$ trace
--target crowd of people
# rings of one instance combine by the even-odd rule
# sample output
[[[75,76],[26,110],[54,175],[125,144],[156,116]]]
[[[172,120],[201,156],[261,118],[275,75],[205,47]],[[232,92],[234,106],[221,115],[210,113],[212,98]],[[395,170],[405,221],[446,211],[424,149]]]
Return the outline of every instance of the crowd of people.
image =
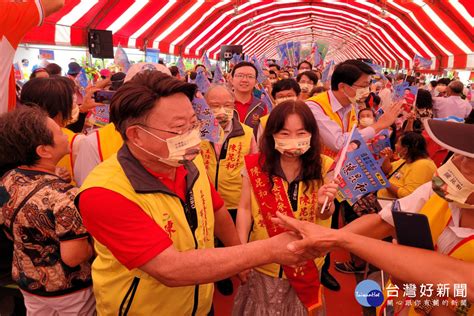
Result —
[[[330,252],[339,247],[352,253],[350,261],[334,263],[337,271],[344,273],[364,273],[369,262],[390,274],[394,282],[467,284],[467,301],[474,301],[473,251],[474,221],[474,143],[468,138],[474,131],[474,112],[462,81],[444,78],[428,83],[423,75],[390,74],[378,75],[370,65],[359,60],[347,60],[336,65],[330,79],[323,80],[321,70],[305,60],[294,68],[270,64],[263,68],[265,96],[257,89],[260,73],[254,62],[242,61],[232,66],[222,81],[201,92],[194,82],[201,71],[212,78],[212,71],[198,64],[183,78],[176,66],[138,62],[126,72],[103,71],[95,84],[85,89],[78,82],[82,66],[72,61],[64,75],[56,63],[35,69],[26,83],[19,89],[16,102],[0,93],[0,109],[11,109],[0,116],[0,223],[4,231],[3,246],[11,242],[11,257],[7,257],[12,279],[20,289],[29,315],[213,315],[214,283],[223,296],[236,293],[232,315],[325,315],[324,287],[337,292],[341,287],[336,276],[329,274]],[[333,169],[355,128],[367,144],[386,131],[391,143],[380,152],[380,166],[388,181],[387,187],[362,198],[354,204],[336,198],[340,184]],[[427,215],[436,251],[417,249],[381,240],[396,236],[391,212],[396,204],[401,211]],[[202,138],[204,125],[198,118],[195,102],[207,105],[219,127],[218,141]],[[32,25],[61,7],[61,1],[44,1],[43,12],[32,2],[15,4],[29,11]],[[436,306],[426,302],[411,308],[424,315],[454,315],[462,312],[460,305]],[[414,97],[394,101],[394,86],[403,82],[419,87]],[[101,124],[95,124],[103,108],[107,114]],[[232,276],[241,280],[238,289],[233,289]],[[263,99],[269,96],[271,108]]]

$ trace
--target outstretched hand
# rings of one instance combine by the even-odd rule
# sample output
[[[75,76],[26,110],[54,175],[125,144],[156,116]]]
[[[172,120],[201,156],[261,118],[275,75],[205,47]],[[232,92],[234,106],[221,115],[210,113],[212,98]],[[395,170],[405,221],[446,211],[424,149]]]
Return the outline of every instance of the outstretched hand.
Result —
[[[300,221],[277,212],[277,218],[272,218],[272,221],[276,224],[298,235],[301,239],[290,242],[287,246],[288,249],[296,254],[305,254],[306,257],[314,258],[323,256],[334,248],[336,247],[337,239],[337,232],[331,229],[319,225],[304,221]]]
[[[390,107],[386,108],[384,113],[373,126],[375,129],[376,133],[382,130],[387,128],[393,124],[397,118],[401,111],[402,106],[404,102],[405,101],[399,101],[395,103],[393,103]]]

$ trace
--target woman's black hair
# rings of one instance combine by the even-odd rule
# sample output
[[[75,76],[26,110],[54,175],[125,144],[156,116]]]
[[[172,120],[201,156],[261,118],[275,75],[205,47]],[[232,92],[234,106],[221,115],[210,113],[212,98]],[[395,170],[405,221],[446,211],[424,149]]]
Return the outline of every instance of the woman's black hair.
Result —
[[[304,154],[300,156],[302,163],[302,181],[318,180],[323,181],[320,136],[318,127],[314,116],[308,106],[302,100],[289,100],[283,102],[273,109],[269,116],[266,126],[260,141],[260,147],[261,157],[260,162],[262,169],[271,176],[277,175],[276,171],[278,167],[281,154],[275,148],[274,135],[283,129],[286,120],[291,114],[295,114],[299,116],[306,131],[312,135],[309,149]]]
[[[423,89],[418,89],[416,101],[416,107],[419,109],[432,109],[433,105],[432,97],[431,93],[427,90]]]
[[[309,78],[313,83],[315,86],[318,82],[318,78],[316,74],[312,71],[304,71],[306,72],[299,73],[297,76],[296,81],[299,83],[303,75]]]
[[[427,150],[427,146],[425,138],[419,133],[415,132],[406,132],[401,136],[400,141],[401,146],[407,149],[407,161],[414,162],[420,159],[429,157]]]
[[[298,84],[294,79],[283,79],[274,83],[272,87],[272,91],[271,94],[274,99],[276,98],[276,94],[281,91],[289,90],[293,89],[298,97],[301,92],[301,89]]]
[[[50,78],[37,78],[30,80],[24,84],[21,93],[21,103],[25,105],[35,104],[47,112],[50,118],[56,118],[59,114],[62,121],[67,121],[71,119],[71,115],[73,103],[73,97],[75,92],[74,87],[74,82],[70,79],[66,77],[54,77]]]

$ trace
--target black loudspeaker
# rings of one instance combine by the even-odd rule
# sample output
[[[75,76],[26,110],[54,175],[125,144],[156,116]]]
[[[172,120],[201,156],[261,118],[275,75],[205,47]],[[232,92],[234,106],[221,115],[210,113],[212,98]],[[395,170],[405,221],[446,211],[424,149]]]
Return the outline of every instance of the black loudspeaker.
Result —
[[[242,45],[223,45],[221,46],[220,59],[223,60],[231,60],[234,54],[241,55],[242,53],[243,48]]]
[[[90,29],[88,35],[88,39],[89,51],[93,57],[98,58],[114,58],[113,43],[112,31],[102,30],[98,30]]]

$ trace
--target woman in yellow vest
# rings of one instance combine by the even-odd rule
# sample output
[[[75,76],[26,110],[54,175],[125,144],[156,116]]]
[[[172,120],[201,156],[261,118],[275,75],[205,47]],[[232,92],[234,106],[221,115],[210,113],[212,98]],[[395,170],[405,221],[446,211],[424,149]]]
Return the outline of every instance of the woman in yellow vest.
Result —
[[[74,92],[74,83],[69,79],[65,77],[55,77],[53,78],[37,78],[30,80],[23,86],[21,94],[21,102],[26,105],[31,106],[37,106],[47,112],[49,117],[53,119],[62,129],[63,133],[67,135],[70,146],[71,152],[63,157],[57,164],[59,175],[68,181],[72,181],[73,169],[73,144],[76,134],[64,127],[78,117],[73,118]],[[76,115],[80,114],[77,110]]]
[[[334,207],[332,203],[336,190],[337,184],[324,184],[326,173],[332,162],[331,158],[321,155],[318,130],[314,116],[303,101],[285,101],[272,111],[260,143],[260,154],[247,156],[245,160],[245,168],[242,173],[243,177],[242,193],[237,216],[237,228],[241,242],[263,240],[279,234],[272,226],[270,218],[275,216],[276,212],[290,214],[296,218],[329,227]],[[256,268],[249,276],[248,282],[241,287],[234,303],[234,315],[305,315],[321,306],[322,301],[319,283],[319,271],[324,261],[324,257],[313,261],[307,261],[302,267],[293,270],[289,267],[276,264],[269,264]],[[329,197],[329,207],[322,208],[325,198]],[[305,285],[299,287],[296,283]]]
[[[385,155],[382,169],[389,178],[390,186],[378,192],[378,197],[383,198],[400,198],[409,195],[421,185],[431,180],[432,177],[436,170],[436,166],[433,161],[429,158],[424,137],[420,134],[415,132],[408,132],[400,137],[395,146],[395,150],[401,159],[390,163],[391,150],[387,148],[383,151]]]
[[[426,120],[424,126],[431,138],[437,143],[449,149],[455,153],[452,159],[439,168],[432,181],[421,186],[411,194],[399,200],[401,211],[420,213],[427,216],[435,248],[439,255],[424,251],[399,246],[383,245],[366,238],[354,239],[345,231],[380,239],[394,234],[391,205],[385,206],[379,214],[369,214],[358,219],[343,228],[344,232],[324,231],[321,228],[299,223],[282,217],[279,223],[300,233],[306,240],[288,245],[295,251],[311,250],[316,254],[320,254],[336,247],[341,247],[382,268],[398,279],[410,283],[416,283],[418,289],[420,284],[434,284],[434,292],[426,303],[418,290],[415,300],[421,298],[422,303],[415,308],[412,298],[411,304],[405,304],[401,315],[474,315],[473,294],[474,276],[472,272],[474,265],[474,142],[464,135],[474,135],[474,125],[434,120]],[[399,288],[397,297],[404,298],[403,288]],[[439,294],[437,289],[439,283],[444,289],[449,288]],[[449,260],[440,256],[452,257],[459,260]],[[440,303],[444,300],[449,300],[446,307]],[[438,299],[438,305],[433,301]]]

